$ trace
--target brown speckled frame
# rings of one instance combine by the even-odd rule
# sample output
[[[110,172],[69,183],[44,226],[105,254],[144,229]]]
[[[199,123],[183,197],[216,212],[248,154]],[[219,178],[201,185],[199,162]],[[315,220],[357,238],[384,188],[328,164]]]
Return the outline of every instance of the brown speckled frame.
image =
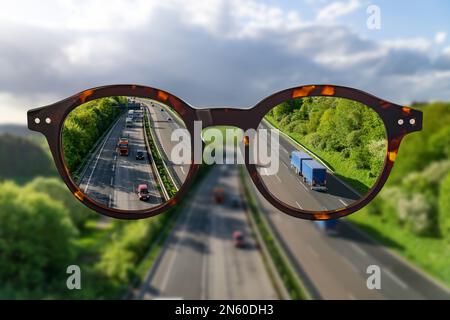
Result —
[[[201,120],[204,128],[211,126],[233,126],[238,127],[245,131],[249,129],[256,129],[267,112],[277,105],[289,99],[311,96],[330,96],[350,99],[361,103],[373,109],[380,116],[384,123],[388,140],[388,146],[383,171],[375,184],[364,197],[347,207],[333,211],[321,212],[301,210],[285,204],[273,196],[262,181],[258,173],[255,165],[248,162],[249,148],[245,143],[245,155],[246,166],[254,183],[263,196],[276,208],[294,217],[311,220],[325,220],[343,217],[360,209],[369,203],[378,193],[385,183],[392,169],[401,142],[405,134],[422,130],[422,112],[417,110],[391,103],[359,90],[347,87],[328,85],[309,85],[283,90],[268,97],[249,109],[224,108],[208,109],[195,109],[179,98],[165,91],[149,87],[137,85],[111,85],[86,90],[54,104],[28,111],[28,129],[44,134],[47,140],[58,171],[64,181],[75,197],[91,209],[107,216],[123,219],[138,219],[153,216],[166,211],[180,201],[189,189],[199,169],[199,164],[192,164],[185,182],[174,197],[165,203],[148,209],[136,211],[127,211],[107,207],[86,197],[71,178],[63,157],[61,133],[64,120],[73,109],[86,102],[100,98],[111,96],[124,96],[148,98],[167,104],[179,114],[192,138],[194,134],[194,120]],[[403,119],[403,125],[399,124],[398,119]],[[194,139],[190,139],[194,150]],[[40,119],[40,123],[36,123],[35,119]]]

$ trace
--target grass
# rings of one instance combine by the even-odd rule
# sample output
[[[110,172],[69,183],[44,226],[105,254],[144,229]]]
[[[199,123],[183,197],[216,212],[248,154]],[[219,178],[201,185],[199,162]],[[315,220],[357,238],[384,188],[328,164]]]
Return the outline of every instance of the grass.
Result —
[[[242,167],[240,167],[240,176],[246,200],[251,213],[254,219],[256,226],[258,229],[277,270],[292,300],[303,300],[308,299],[307,295],[290,267],[281,252],[281,249],[266,223],[262,217],[255,200],[250,191],[248,186],[246,177],[244,175],[244,171]]]
[[[370,235],[375,239],[415,264],[438,280],[450,287],[450,269],[449,265],[450,257],[450,243],[442,238],[426,237],[421,237],[413,234],[404,228],[402,228],[394,221],[380,219],[380,216],[369,215],[366,209],[362,209],[361,211],[346,218]]]

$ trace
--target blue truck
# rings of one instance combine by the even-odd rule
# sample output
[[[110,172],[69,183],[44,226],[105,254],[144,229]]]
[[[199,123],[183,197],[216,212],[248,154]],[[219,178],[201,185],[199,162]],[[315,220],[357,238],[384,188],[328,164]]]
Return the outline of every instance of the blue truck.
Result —
[[[290,156],[290,161],[291,167],[297,174],[301,174],[302,170],[302,162],[305,160],[312,160],[312,157],[308,154],[304,152],[298,151],[293,151]]]
[[[302,160],[302,166],[301,175],[303,176],[303,180],[309,185],[312,190],[322,191],[326,192],[327,190],[326,182],[327,174],[326,168],[315,160]]]

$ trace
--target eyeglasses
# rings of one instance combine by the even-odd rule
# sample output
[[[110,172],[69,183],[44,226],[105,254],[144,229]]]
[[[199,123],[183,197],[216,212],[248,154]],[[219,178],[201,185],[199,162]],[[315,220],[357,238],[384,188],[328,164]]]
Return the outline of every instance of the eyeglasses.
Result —
[[[241,159],[257,189],[276,208],[294,217],[312,220],[325,220],[339,218],[355,212],[369,203],[381,189],[387,179],[395,161],[402,139],[405,135],[422,129],[422,115],[420,111],[388,102],[356,89],[329,85],[310,85],[283,90],[268,97],[249,109],[222,108],[196,109],[177,97],[163,90],[137,85],[112,85],[86,90],[54,104],[28,111],[28,128],[45,134],[59,174],[75,197],[91,209],[107,216],[124,219],[137,219],[153,216],[166,211],[180,201],[192,185],[202,162],[222,159],[231,147],[225,142],[213,148],[210,142],[226,136],[238,141],[235,151],[239,151],[240,157],[233,155],[230,160]],[[219,188],[211,191],[218,199],[224,190]],[[213,127],[218,127],[209,131],[201,130]]]

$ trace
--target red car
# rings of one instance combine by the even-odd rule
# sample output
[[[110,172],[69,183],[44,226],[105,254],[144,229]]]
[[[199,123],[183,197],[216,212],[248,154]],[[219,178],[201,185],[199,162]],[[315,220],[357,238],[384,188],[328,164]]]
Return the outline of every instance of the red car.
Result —
[[[139,185],[137,190],[137,194],[139,198],[139,200],[146,201],[150,198],[150,195],[148,190],[148,186],[146,184],[143,184]]]
[[[240,231],[234,231],[232,235],[233,241],[234,246],[237,247],[243,247],[244,245],[244,236],[242,232]]]

